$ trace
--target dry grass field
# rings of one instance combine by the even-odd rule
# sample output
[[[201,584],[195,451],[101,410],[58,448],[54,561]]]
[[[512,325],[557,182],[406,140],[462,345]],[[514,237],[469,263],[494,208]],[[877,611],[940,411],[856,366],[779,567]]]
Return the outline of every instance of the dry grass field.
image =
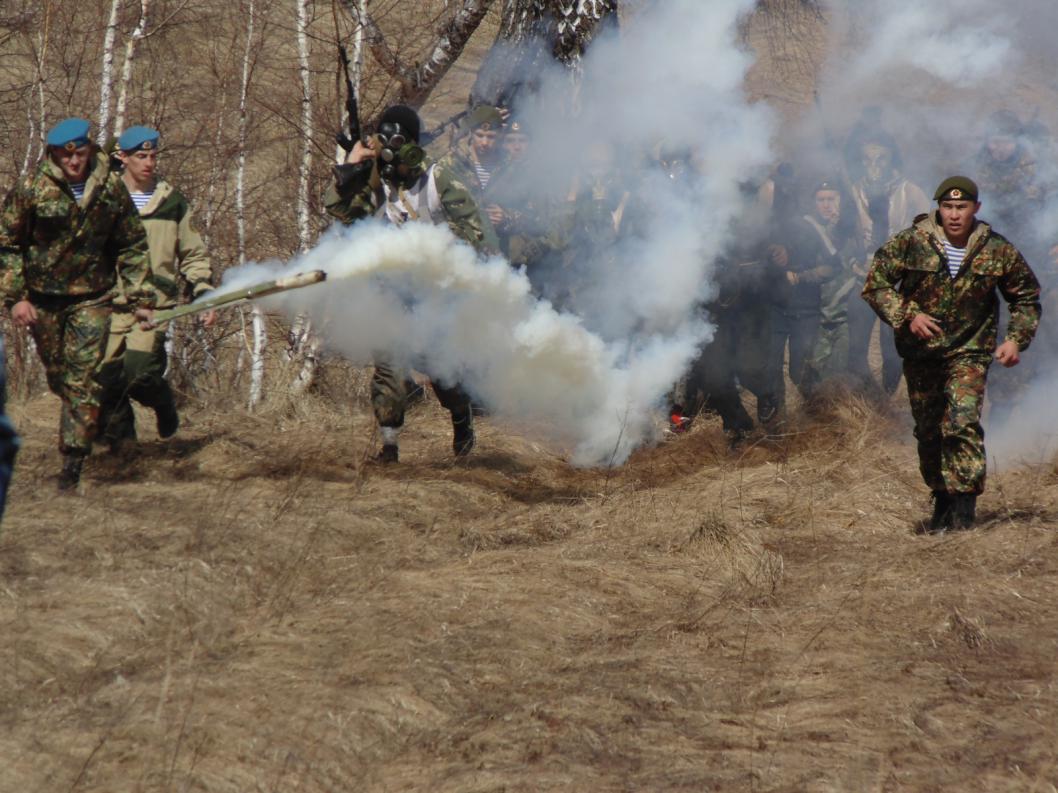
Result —
[[[488,418],[479,422],[479,447],[466,463],[452,464],[444,412],[431,400],[410,415],[399,468],[379,468],[365,461],[376,448],[369,411],[322,398],[252,416],[191,405],[177,438],[158,442],[144,413],[140,445],[126,461],[93,455],[77,496],[56,497],[53,437],[58,401],[43,395],[11,406],[24,441],[0,546],[0,793],[175,791],[813,791],[1055,791],[1058,778],[1058,480],[1053,464],[995,475],[982,502],[979,529],[940,538],[916,534],[926,509],[902,401],[883,411],[850,397],[822,416],[794,419],[786,435],[728,451],[716,420],[704,420],[612,471],[578,469]]]

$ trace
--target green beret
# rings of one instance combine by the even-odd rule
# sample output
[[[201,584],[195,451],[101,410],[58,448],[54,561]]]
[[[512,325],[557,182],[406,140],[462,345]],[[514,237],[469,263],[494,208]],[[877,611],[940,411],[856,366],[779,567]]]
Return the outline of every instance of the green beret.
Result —
[[[978,198],[979,192],[977,185],[970,179],[964,176],[954,176],[946,179],[940,184],[934,195],[934,200],[938,201],[949,200],[968,200],[976,202]]]
[[[479,105],[473,109],[467,118],[466,127],[467,131],[482,128],[486,130],[492,130],[499,131],[503,124],[503,119],[499,112],[495,107],[488,105]]]

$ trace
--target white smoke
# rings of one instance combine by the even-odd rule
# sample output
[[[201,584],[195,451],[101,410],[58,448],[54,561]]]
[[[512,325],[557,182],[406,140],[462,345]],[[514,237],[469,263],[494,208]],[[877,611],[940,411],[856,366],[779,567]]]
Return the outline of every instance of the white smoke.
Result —
[[[582,465],[622,460],[652,432],[651,413],[658,395],[656,386],[693,353],[696,335],[692,332],[632,348],[605,342],[584,328],[579,319],[531,296],[527,279],[499,256],[482,261],[471,247],[456,239],[446,227],[412,223],[401,229],[373,220],[330,231],[313,250],[285,264],[255,265],[232,271],[222,290],[308,270],[323,269],[328,273],[327,283],[269,299],[269,305],[292,314],[305,310],[319,322],[327,344],[355,361],[368,361],[381,350],[391,362],[428,369],[431,376],[447,383],[459,382],[500,419],[516,419],[559,441],[575,443],[574,460]]]
[[[699,303],[712,295],[711,268],[730,241],[732,221],[743,211],[739,184],[769,164],[772,117],[766,106],[746,103],[742,82],[753,59],[737,45],[739,21],[755,6],[753,0],[671,0],[636,16],[615,36],[597,40],[587,54],[574,100],[568,73],[556,68],[527,112],[534,139],[533,191],[562,203],[589,145],[606,140],[617,150],[615,167],[626,177],[641,169],[647,154],[661,142],[693,150],[701,168],[681,185],[654,173],[628,180],[636,199],[629,205],[638,231],[624,240],[602,270],[590,250],[579,251],[577,317],[531,295],[529,281],[499,257],[482,261],[446,229],[408,223],[400,230],[367,220],[326,234],[314,250],[279,268],[283,273],[322,268],[330,275],[326,285],[291,293],[276,302],[291,315],[306,310],[322,328],[326,346],[364,364],[376,353],[422,369],[439,380],[457,381],[499,417],[509,417],[575,447],[574,461],[585,464],[622,462],[635,447],[654,438],[656,414],[668,392],[713,332]],[[250,265],[229,272],[225,284],[244,284],[278,275],[274,265]]]

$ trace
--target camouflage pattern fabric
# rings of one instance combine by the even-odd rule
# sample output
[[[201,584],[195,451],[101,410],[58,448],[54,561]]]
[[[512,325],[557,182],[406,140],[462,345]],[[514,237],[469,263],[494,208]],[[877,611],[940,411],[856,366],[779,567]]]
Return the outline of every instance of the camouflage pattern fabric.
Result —
[[[1013,245],[983,222],[978,222],[970,237],[962,269],[955,279],[950,277],[943,252],[943,232],[932,214],[920,219],[913,227],[897,234],[877,251],[861,295],[884,321],[896,330],[896,346],[903,360],[943,358],[966,353],[990,354],[995,351],[998,309],[997,288],[1007,302],[1011,316],[1005,337],[1023,350],[1028,347],[1035,333],[1041,312],[1039,283],[1023,256]],[[920,312],[936,318],[943,332],[928,340],[918,339],[909,330],[909,320]]]
[[[371,398],[373,410],[380,426],[397,428],[403,426],[408,396],[406,386],[408,379],[408,372],[386,360],[384,354],[377,352],[374,356],[374,370],[371,383]],[[473,416],[470,398],[459,385],[449,386],[431,379],[431,386],[442,406],[450,412],[453,424],[463,424],[472,429],[473,425]]]
[[[942,359],[913,359],[905,361],[904,370],[915,427],[921,475],[929,488],[934,491],[980,494],[984,490],[986,471],[984,433],[980,422],[988,370],[991,359],[988,355],[969,353]]]
[[[469,188],[448,169],[438,164],[434,171],[434,177],[446,220],[454,235],[481,250],[499,251],[499,244],[491,224],[483,220],[478,206]],[[375,215],[385,201],[376,170],[366,169],[341,194],[332,183],[324,197],[325,211],[346,225]],[[408,178],[413,183],[429,170],[431,163],[427,157],[421,167]]]
[[[88,452],[97,433],[100,411],[101,385],[95,375],[102,361],[110,323],[111,308],[103,303],[86,303],[65,298],[35,300],[38,320],[31,330],[45,369],[49,389],[62,399],[59,446],[61,452],[78,451]]]
[[[120,177],[110,171],[106,157],[97,155],[80,204],[76,201],[59,168],[48,159],[9,192],[0,211],[0,290],[8,307],[32,294],[93,297],[109,291],[115,304],[153,305],[153,291],[149,285],[148,243],[136,209]]]
[[[528,180],[520,171],[527,166],[516,164],[498,169],[492,176],[482,199],[482,206],[499,205],[504,211],[504,219],[496,228],[502,253],[514,267],[525,267],[532,281],[535,270],[546,264],[547,259],[554,256],[560,244],[551,219],[555,214],[555,208],[539,197],[530,195],[524,187]]]

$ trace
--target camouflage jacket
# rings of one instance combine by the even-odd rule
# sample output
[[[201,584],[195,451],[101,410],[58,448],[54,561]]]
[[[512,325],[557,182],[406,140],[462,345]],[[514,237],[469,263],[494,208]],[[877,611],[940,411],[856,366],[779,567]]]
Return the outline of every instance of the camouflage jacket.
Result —
[[[201,237],[192,225],[192,211],[184,195],[164,180],[158,182],[150,200],[139,215],[147,234],[150,254],[150,284],[157,292],[156,306],[162,308],[174,306],[182,296],[181,279],[186,283],[192,299],[211,289],[212,272],[210,258]]]
[[[987,224],[979,221],[969,239],[963,264],[955,279],[950,276],[943,247],[944,233],[933,213],[916,219],[915,225],[895,235],[876,252],[862,295],[884,321],[895,328],[898,353],[909,359],[942,358],[965,353],[991,354],[996,347],[998,308],[997,288],[1008,304],[1011,319],[1005,337],[1025,350],[1035,334],[1041,313],[1039,283],[1021,253]],[[911,334],[909,321],[919,312],[935,317],[943,332],[931,339],[921,339]]]
[[[49,158],[42,161],[33,173],[23,178],[8,194],[0,211],[0,291],[8,308],[33,294],[69,297],[100,297],[122,306],[153,306],[153,293],[148,284],[148,244],[144,229],[127,189],[104,155],[96,154],[81,203],[77,202],[60,169]]]
[[[479,250],[494,252],[499,251],[499,243],[491,224],[484,220],[471,191],[447,168],[439,162],[435,165],[426,157],[414,181],[399,188],[391,188],[388,196],[377,176],[377,169],[364,169],[340,192],[334,184],[330,186],[324,198],[326,211],[344,224],[351,224],[361,219],[378,215],[392,219],[392,215],[387,210],[387,203],[392,204],[407,191],[432,192],[429,182],[432,178],[440,206],[440,214],[455,236],[467,242]],[[434,218],[418,218],[426,221]]]

